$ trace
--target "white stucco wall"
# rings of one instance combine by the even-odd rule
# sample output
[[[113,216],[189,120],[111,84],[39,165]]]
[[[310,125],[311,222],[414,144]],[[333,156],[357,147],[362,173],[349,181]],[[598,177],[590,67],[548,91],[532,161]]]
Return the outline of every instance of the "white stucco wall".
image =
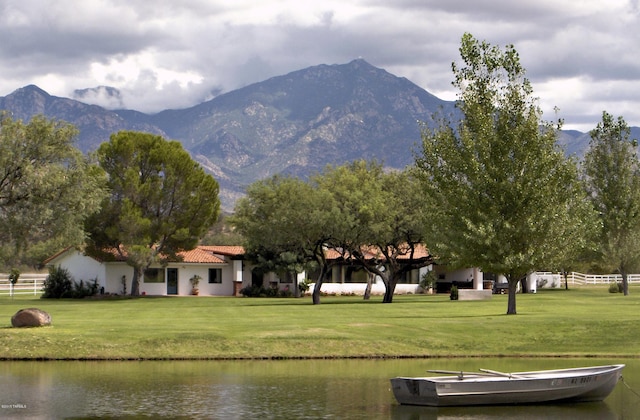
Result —
[[[105,265],[106,278],[105,287],[105,293],[116,294],[123,294],[122,277],[126,275],[126,293],[129,294],[131,290],[131,286],[133,275],[133,268],[125,263],[123,262],[112,262]]]
[[[94,259],[87,256],[76,250],[70,250],[68,251],[51,262],[50,265],[55,266],[59,266],[68,270],[76,282],[82,280],[85,282],[91,282],[95,279],[97,279],[99,287],[105,287],[106,275],[104,266],[99,262]]]
[[[367,284],[365,283],[323,283],[321,289],[323,293],[339,295],[364,295]],[[414,294],[418,293],[420,288],[418,284],[397,284],[395,290],[395,294]],[[384,295],[386,289],[382,281],[372,284],[371,295]],[[315,283],[311,283],[308,293],[312,293],[315,287]]]

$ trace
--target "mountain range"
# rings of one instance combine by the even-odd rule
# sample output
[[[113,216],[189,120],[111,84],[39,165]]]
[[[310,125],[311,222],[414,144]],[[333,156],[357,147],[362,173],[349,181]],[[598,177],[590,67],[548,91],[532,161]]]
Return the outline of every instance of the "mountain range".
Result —
[[[26,121],[38,114],[72,123],[80,130],[76,146],[86,153],[94,150],[113,133],[122,130],[145,131],[180,141],[185,149],[220,183],[222,208],[229,211],[246,186],[255,181],[278,173],[304,177],[320,171],[328,164],[337,165],[357,159],[375,159],[390,168],[402,168],[412,163],[420,141],[420,121],[428,123],[438,114],[456,116],[455,102],[441,100],[405,78],[395,76],[358,58],[346,64],[314,66],[273,78],[222,94],[209,101],[185,109],[165,110],[155,114],[147,114],[132,110],[110,109],[84,103],[82,99],[92,94],[90,89],[75,91],[74,99],[52,96],[35,85],[23,87],[0,99],[0,110],[9,110],[14,118]],[[563,131],[558,140],[568,154],[581,155],[588,145],[589,135],[576,131]],[[122,102],[118,90],[108,87],[99,87],[100,93],[109,95],[116,106]],[[640,129],[634,128],[633,134],[638,137]]]

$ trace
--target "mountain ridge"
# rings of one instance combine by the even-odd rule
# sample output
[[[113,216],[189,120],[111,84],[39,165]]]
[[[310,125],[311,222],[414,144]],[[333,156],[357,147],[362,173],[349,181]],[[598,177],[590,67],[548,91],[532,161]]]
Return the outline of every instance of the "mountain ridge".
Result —
[[[402,168],[411,164],[420,140],[419,121],[430,122],[435,114],[456,116],[455,102],[440,99],[403,77],[398,77],[361,59],[357,59],[345,64],[322,64],[295,71],[218,95],[212,99],[184,109],[167,109],[154,114],[148,114],[133,110],[111,110],[72,99],[52,96],[35,85],[25,86],[0,99],[0,110],[7,110],[16,118],[27,120],[38,114],[72,123],[80,130],[77,146],[85,152],[94,150],[113,133],[122,130],[144,131],[179,141],[204,168],[215,176],[221,187],[220,197],[225,210],[230,210],[247,185],[257,180],[278,173],[304,177],[322,170],[328,164],[337,165],[357,159],[374,159],[391,168]],[[581,154],[588,144],[589,134],[564,130],[558,141],[568,154]],[[118,98],[119,92],[108,86],[76,91],[75,96],[105,94]]]

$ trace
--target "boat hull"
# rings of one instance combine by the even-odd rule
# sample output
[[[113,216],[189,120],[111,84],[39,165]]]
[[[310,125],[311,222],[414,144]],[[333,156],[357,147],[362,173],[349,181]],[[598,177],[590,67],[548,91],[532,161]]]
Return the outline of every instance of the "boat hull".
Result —
[[[399,377],[391,379],[392,390],[397,401],[401,404],[435,406],[499,405],[508,404],[537,404],[551,402],[576,402],[601,401],[609,395],[621,377],[621,372],[624,365],[611,365],[594,367],[515,373],[502,376],[496,375],[471,374],[456,376],[430,377]]]

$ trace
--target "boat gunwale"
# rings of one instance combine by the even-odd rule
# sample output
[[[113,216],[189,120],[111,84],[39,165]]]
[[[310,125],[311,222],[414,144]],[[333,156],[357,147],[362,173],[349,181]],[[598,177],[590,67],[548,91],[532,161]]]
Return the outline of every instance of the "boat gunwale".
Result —
[[[462,375],[456,376],[453,370],[448,376],[400,377],[395,378],[402,379],[423,380],[435,383],[479,382],[524,381],[529,381],[553,379],[574,378],[595,375],[601,375],[620,370],[626,366],[623,364],[601,365],[600,366],[569,368],[520,372],[507,373],[503,375],[493,375],[471,372],[466,372]]]

